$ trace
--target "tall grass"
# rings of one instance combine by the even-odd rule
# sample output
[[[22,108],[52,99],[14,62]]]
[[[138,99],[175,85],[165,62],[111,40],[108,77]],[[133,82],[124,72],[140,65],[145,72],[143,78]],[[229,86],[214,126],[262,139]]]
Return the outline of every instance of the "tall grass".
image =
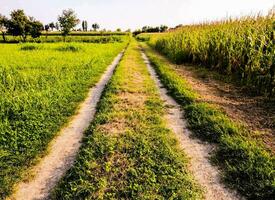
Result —
[[[151,39],[150,44],[167,56],[173,61],[179,64],[184,62],[202,65],[225,74],[237,76],[239,83],[254,88],[258,92],[262,94],[275,95],[275,42],[274,38],[275,22],[275,13],[273,9],[267,16],[253,16],[236,19],[229,19],[222,21],[183,27],[170,33],[160,36],[151,35]]]
[[[49,142],[55,135],[59,129],[75,111],[77,104],[85,98],[88,88],[95,84],[116,55],[125,47],[126,43],[104,44],[76,44],[72,43],[68,44],[59,43],[55,44],[0,44],[0,133],[0,200],[10,193],[13,185],[22,175],[22,171],[32,164],[35,158],[43,153]]]

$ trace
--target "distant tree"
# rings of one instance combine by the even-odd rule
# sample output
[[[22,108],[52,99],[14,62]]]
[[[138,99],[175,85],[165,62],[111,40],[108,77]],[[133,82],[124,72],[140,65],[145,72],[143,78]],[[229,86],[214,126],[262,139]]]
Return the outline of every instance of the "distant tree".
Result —
[[[36,38],[40,37],[42,33],[41,32],[43,29],[43,24],[39,21],[38,21],[33,18],[31,18],[29,22],[28,31],[32,37],[32,38]]]
[[[6,28],[8,33],[12,34],[14,36],[21,36],[24,42],[26,41],[27,37],[27,35],[31,35],[34,38],[36,38],[40,36],[43,29],[43,24],[32,17],[27,17],[24,12],[23,10],[15,10],[11,12],[10,16],[11,16],[10,20],[4,19]]]
[[[99,24],[95,23],[91,25],[93,26],[92,27],[94,31],[98,31],[96,30],[100,28]]]
[[[142,32],[147,32],[150,27],[147,26],[143,26],[145,27],[142,27]]]
[[[55,27],[54,21],[53,23],[52,21],[49,25],[49,26],[52,30],[52,32]]]
[[[64,36],[64,40],[65,42],[65,38],[70,32],[79,22],[80,21],[77,17],[75,13],[72,9],[67,9],[69,10],[63,10],[62,14],[58,17],[58,20],[61,28],[62,34]]]
[[[124,32],[131,33],[131,29],[128,29]]]
[[[50,27],[47,23],[44,27],[45,32],[46,31],[49,31]]]
[[[29,28],[29,20],[27,16],[25,15],[24,11],[19,9],[19,10],[12,11],[10,15],[11,17],[11,18],[7,24],[6,27],[8,31],[8,33],[12,34],[14,36],[21,36],[24,42],[25,41],[26,41],[27,36]]]
[[[56,30],[59,31],[60,27],[58,22],[56,22],[55,25]]]
[[[119,28],[115,30],[117,31],[115,32],[121,32],[121,29]]]
[[[137,35],[141,33],[148,33],[161,32],[165,32],[168,28],[167,26],[163,25],[159,27],[144,26],[144,28],[143,26],[141,30],[139,29],[133,32],[134,35]]]
[[[135,36],[143,32],[142,30],[138,29],[139,30],[135,30],[133,33],[134,37]]]
[[[82,30],[85,31],[85,21],[82,21]]]
[[[46,32],[46,39],[48,36],[48,32],[50,28],[50,27],[47,23],[44,27],[44,29]]]
[[[4,42],[6,42],[6,30],[7,32],[6,28],[8,21],[8,19],[4,16],[0,14],[0,29],[3,39]]]
[[[89,22],[85,21],[85,31],[88,31],[88,23]]]
[[[148,27],[148,28],[146,32],[152,33],[156,32],[160,32],[160,27]]]
[[[165,32],[168,28],[169,27],[165,25],[161,25],[160,28],[160,32]]]
[[[88,31],[88,22],[84,20],[83,22],[82,20],[82,30],[84,31]]]
[[[184,24],[180,24],[176,26],[175,29],[177,29],[184,26],[182,25]]]

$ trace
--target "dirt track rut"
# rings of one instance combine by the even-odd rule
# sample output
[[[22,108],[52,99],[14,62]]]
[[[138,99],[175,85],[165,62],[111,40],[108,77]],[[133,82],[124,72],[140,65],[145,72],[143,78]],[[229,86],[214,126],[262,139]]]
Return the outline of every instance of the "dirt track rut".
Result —
[[[191,132],[187,128],[187,123],[185,119],[183,119],[184,113],[181,108],[181,107],[173,98],[169,96],[167,90],[163,86],[158,78],[156,73],[150,63],[148,58],[142,51],[142,55],[150,73],[156,84],[159,90],[161,97],[165,103],[168,108],[168,112],[165,117],[167,122],[168,127],[176,134],[181,146],[186,154],[190,159],[190,165],[189,169],[193,174],[198,183],[205,189],[205,200],[234,200],[241,199],[236,192],[229,189],[224,186],[221,182],[220,177],[220,173],[217,167],[212,165],[209,160],[210,153],[214,150],[214,146],[204,143],[197,139],[190,138]]]
[[[28,182],[22,182],[18,184],[16,193],[10,199],[23,200],[34,200],[47,199],[50,192],[62,177],[68,169],[72,166],[75,159],[78,151],[81,145],[81,140],[82,140],[84,131],[87,129],[93,119],[96,112],[96,106],[100,99],[102,93],[106,85],[112,76],[115,69],[118,64],[123,56],[123,51],[115,58],[112,64],[108,67],[106,71],[102,76],[100,80],[95,87],[91,88],[86,99],[80,106],[79,110],[66,127],[61,130],[59,135],[51,142],[48,155],[47,155],[31,170],[34,174],[34,178]]]

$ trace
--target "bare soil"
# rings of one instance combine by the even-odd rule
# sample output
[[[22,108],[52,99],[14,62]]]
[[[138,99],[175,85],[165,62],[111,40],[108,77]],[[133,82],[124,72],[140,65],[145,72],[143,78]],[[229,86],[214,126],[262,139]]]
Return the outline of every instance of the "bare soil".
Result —
[[[199,140],[192,137],[190,132],[187,127],[187,123],[185,119],[183,119],[184,113],[180,106],[173,98],[169,96],[167,90],[163,86],[157,76],[154,70],[151,66],[147,57],[143,52],[142,55],[147,65],[148,69],[158,88],[160,92],[161,97],[165,103],[168,110],[165,118],[167,122],[167,126],[175,133],[179,141],[181,146],[186,154],[190,159],[190,164],[189,169],[192,173],[199,184],[204,188],[205,192],[205,200],[233,200],[242,199],[236,192],[230,189],[226,188],[224,184],[222,183],[219,169],[211,164],[209,160],[210,154],[215,148],[215,146],[205,143],[203,143]]]
[[[212,72],[202,73],[196,67],[192,66],[184,66],[176,66],[175,68],[179,74],[183,76],[195,91],[199,93],[201,101],[210,103],[218,106],[231,118],[235,121],[242,123],[255,133],[254,137],[261,138],[269,149],[275,154],[275,101],[270,100],[262,96],[253,96],[250,91],[245,90],[238,86],[215,79],[211,73]]]
[[[93,119],[96,111],[96,106],[100,99],[102,93],[107,83],[111,77],[115,68],[119,62],[122,56],[121,52],[115,59],[112,64],[108,67],[106,71],[102,76],[100,80],[95,87],[91,88],[87,97],[84,102],[80,106],[80,108],[78,112],[72,119],[69,123],[68,126],[62,129],[57,137],[52,141],[50,145],[49,152],[46,156],[42,158],[40,162],[31,170],[34,175],[33,179],[27,182],[22,182],[18,184],[16,193],[9,199],[24,200],[34,200],[47,199],[51,191],[69,168],[73,165],[75,159],[78,151],[81,145],[81,141],[83,137],[83,134],[88,127],[90,123]]]

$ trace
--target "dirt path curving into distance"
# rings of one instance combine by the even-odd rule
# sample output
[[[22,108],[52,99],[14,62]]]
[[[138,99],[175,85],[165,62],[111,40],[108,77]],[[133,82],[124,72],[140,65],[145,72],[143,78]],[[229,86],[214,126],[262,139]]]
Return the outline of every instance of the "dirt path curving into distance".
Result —
[[[81,104],[78,112],[72,119],[69,124],[65,128],[61,130],[59,135],[52,141],[50,145],[49,154],[44,157],[32,170],[34,173],[34,178],[28,182],[22,182],[17,185],[17,190],[11,199],[22,200],[34,200],[47,199],[51,191],[68,169],[72,166],[75,159],[78,151],[81,145],[81,140],[82,140],[84,131],[87,129],[93,119],[96,112],[96,106],[100,99],[102,93],[106,85],[112,76],[115,69],[118,64],[123,56],[123,51],[115,58],[112,64],[108,67],[106,71],[102,76],[100,80],[95,87],[91,88],[85,101]]]
[[[205,189],[205,200],[233,200],[242,199],[236,192],[229,189],[225,187],[222,183],[220,179],[220,173],[217,167],[213,166],[208,159],[211,153],[215,147],[209,144],[203,143],[199,140],[190,137],[191,133],[187,128],[187,122],[183,118],[184,114],[180,106],[173,98],[168,95],[168,92],[163,86],[158,78],[156,73],[150,64],[148,57],[142,52],[142,56],[144,60],[147,65],[149,72],[154,80],[160,92],[161,97],[164,101],[168,109],[168,112],[165,117],[167,122],[168,127],[176,134],[181,146],[184,150],[184,151],[190,159],[190,165],[189,169],[193,174],[198,183]]]

